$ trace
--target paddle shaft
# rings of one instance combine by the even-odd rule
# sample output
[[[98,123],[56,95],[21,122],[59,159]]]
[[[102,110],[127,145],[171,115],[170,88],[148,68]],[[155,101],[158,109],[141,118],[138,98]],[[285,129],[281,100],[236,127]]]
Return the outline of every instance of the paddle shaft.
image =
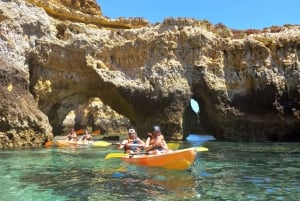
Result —
[[[103,141],[100,142],[99,140],[98,146],[104,146],[102,147],[113,145],[124,145],[139,147],[143,147],[146,145],[138,144],[131,144],[133,143],[128,144],[114,143]],[[167,144],[169,148],[170,149],[174,150],[175,149],[179,149],[177,148],[181,145],[178,143],[167,143]]]
[[[140,155],[147,154],[147,155],[151,153],[148,152],[142,152],[138,153],[134,153],[130,154],[126,153],[110,153],[106,155],[105,159],[115,158],[119,158],[123,157],[128,156]],[[198,152],[204,152],[209,150],[205,147],[201,147],[201,146],[199,147],[194,147],[194,149]]]
[[[130,153],[132,154],[126,153],[110,153],[106,155],[105,159],[115,158],[119,158],[128,156],[131,157],[135,155],[147,155],[150,153],[146,152],[141,152],[139,153]]]
[[[130,143],[126,144],[116,143],[111,143],[114,145],[121,145],[119,146],[123,145],[126,146],[124,145],[135,147],[133,146],[138,147],[143,147],[146,145],[138,144],[134,144]]]
[[[127,154],[130,156],[141,155],[148,155],[151,153],[147,152],[140,152],[136,153],[131,153]]]

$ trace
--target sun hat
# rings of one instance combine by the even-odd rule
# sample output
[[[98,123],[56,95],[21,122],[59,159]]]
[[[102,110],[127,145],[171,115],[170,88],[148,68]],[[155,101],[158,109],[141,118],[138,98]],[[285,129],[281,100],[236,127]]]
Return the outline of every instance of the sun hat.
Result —
[[[128,133],[131,134],[135,134],[135,130],[133,129],[129,129]]]

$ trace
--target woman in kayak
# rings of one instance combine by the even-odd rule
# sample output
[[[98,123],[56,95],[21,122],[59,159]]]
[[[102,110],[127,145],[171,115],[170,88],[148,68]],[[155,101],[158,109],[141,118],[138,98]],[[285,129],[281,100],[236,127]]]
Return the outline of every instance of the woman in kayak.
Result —
[[[145,144],[145,151],[146,151],[151,154],[156,154],[165,153],[170,151],[166,142],[163,135],[161,133],[160,128],[159,126],[155,126],[153,127],[153,131],[152,133],[148,133],[148,137]]]
[[[70,141],[77,141],[77,134],[74,128],[72,128],[66,137],[62,139],[68,139]]]
[[[92,137],[90,133],[89,133],[87,129],[86,128],[85,133],[81,140],[85,142],[86,141],[92,141]]]
[[[122,141],[120,145],[119,144],[119,149],[124,149],[124,152],[127,153],[131,154],[138,153],[142,151],[142,149],[145,145],[144,141],[137,137],[134,129],[129,129],[128,134],[128,139]]]

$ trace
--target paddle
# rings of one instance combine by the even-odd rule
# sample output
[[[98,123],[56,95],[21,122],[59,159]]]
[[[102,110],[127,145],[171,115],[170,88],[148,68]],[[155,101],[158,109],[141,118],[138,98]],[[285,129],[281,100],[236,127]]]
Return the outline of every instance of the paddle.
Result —
[[[84,130],[82,129],[80,129],[76,131],[76,134],[79,135],[84,134]]]
[[[110,153],[106,155],[105,159],[116,158],[118,158],[128,156],[141,155],[145,155],[143,154],[147,155],[150,153],[146,152],[141,152],[139,153],[130,154],[126,153]]]
[[[195,147],[195,149],[199,152],[209,151],[208,150],[208,148],[204,147]]]
[[[54,144],[53,141],[47,141],[44,145],[45,147],[49,147],[53,145]]]
[[[117,158],[124,157],[129,155],[130,156],[137,155],[146,154],[150,154],[147,152],[143,152],[134,154],[120,153],[110,153],[106,155],[105,159]],[[204,147],[194,147],[196,151],[201,152],[208,151],[208,148]]]
[[[101,134],[100,130],[96,130],[91,134],[94,135],[100,135]]]
[[[126,144],[114,143],[103,141],[94,141],[93,144],[93,146],[104,147],[112,145],[126,145]],[[127,144],[129,146],[144,147],[144,145],[136,144]]]
[[[174,143],[167,143],[168,148],[172,150],[177,150],[179,148],[180,144],[178,143],[172,142]]]
[[[104,141],[95,141],[95,143],[94,141],[92,145],[95,146],[100,147],[104,147],[112,145],[112,143]]]
[[[113,143],[102,141],[95,141],[96,144],[97,142],[97,146],[103,146],[103,147],[107,146],[116,145],[120,145],[120,143]],[[170,149],[175,150],[179,148],[180,144],[178,143],[167,143],[167,144],[169,148]],[[132,144],[132,146],[137,146],[136,144]]]

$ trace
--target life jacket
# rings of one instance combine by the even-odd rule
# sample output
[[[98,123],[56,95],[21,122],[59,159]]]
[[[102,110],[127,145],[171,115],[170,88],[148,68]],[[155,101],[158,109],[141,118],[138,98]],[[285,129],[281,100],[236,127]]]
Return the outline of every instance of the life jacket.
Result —
[[[139,152],[141,151],[140,147],[136,146],[128,146],[127,144],[137,144],[138,146],[139,142],[137,138],[134,139],[133,140],[131,139],[127,139],[128,141],[128,143],[124,146],[124,151],[126,154],[126,151],[130,150],[134,152]]]

